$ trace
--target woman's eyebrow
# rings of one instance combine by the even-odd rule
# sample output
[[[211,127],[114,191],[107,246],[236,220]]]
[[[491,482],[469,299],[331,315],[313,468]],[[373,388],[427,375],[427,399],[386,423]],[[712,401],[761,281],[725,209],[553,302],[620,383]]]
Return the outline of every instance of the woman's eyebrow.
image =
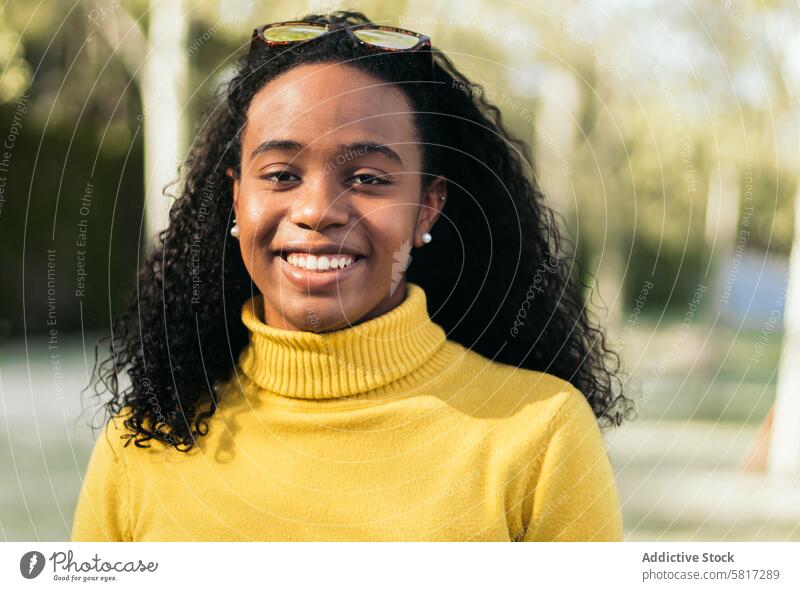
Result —
[[[251,160],[257,156],[270,150],[291,151],[301,151],[305,146],[298,142],[291,140],[285,140],[272,139],[263,142],[251,152]]]
[[[348,155],[352,158],[365,156],[370,153],[380,153],[397,162],[402,165],[404,164],[402,159],[396,151],[386,145],[373,142],[356,142],[337,146],[338,154]],[[251,152],[251,159],[270,150],[290,151],[294,151],[298,152],[306,148],[305,144],[291,140],[272,139],[263,142]]]
[[[357,142],[339,146],[340,153],[352,155],[354,154],[358,157],[367,155],[367,154],[376,152],[384,155],[402,165],[404,164],[400,156],[392,149],[389,146],[372,142]]]

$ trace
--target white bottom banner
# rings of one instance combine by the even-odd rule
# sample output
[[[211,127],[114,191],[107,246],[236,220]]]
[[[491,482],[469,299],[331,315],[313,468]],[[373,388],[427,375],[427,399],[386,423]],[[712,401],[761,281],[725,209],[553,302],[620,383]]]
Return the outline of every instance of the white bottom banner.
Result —
[[[673,542],[585,543],[369,543],[364,542],[318,543],[22,543],[0,543],[0,589],[7,591],[19,589],[144,589],[155,585],[185,588],[194,583],[206,588],[232,589],[232,585],[258,584],[259,589],[391,590],[426,589],[539,589],[543,588],[640,589],[800,590],[800,544],[788,542],[740,543]]]

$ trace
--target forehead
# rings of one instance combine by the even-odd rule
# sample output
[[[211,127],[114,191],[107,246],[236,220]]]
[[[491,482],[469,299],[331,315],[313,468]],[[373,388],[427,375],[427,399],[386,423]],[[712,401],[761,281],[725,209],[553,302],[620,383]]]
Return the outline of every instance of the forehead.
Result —
[[[243,141],[244,145],[255,145],[270,139],[290,139],[306,144],[313,144],[319,148],[349,141],[377,141],[381,143],[414,142],[416,138],[412,108],[404,93],[395,86],[349,66],[325,63],[298,66],[270,81],[254,97],[250,104]]]

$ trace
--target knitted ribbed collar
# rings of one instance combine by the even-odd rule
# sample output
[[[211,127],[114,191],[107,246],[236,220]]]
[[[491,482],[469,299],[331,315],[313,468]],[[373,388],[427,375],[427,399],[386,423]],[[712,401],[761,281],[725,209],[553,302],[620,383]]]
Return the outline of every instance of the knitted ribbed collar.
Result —
[[[416,284],[406,282],[406,297],[399,305],[383,315],[337,331],[321,333],[280,329],[266,325],[260,318],[263,302],[258,294],[243,305],[241,319],[250,332],[250,341],[240,355],[240,369],[262,389],[292,398],[325,399],[356,395],[387,385],[411,373],[431,358],[446,340],[445,331],[429,318],[424,290]]]

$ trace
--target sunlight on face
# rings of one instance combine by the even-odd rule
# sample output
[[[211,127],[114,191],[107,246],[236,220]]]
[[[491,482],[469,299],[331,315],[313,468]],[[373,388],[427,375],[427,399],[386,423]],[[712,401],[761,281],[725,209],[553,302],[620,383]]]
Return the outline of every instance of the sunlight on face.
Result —
[[[315,64],[296,67],[269,82],[255,95],[249,107],[247,124],[242,136],[241,176],[234,183],[234,204],[243,259],[254,282],[264,296],[264,321],[277,328],[322,332],[343,328],[385,313],[403,300],[405,293],[403,272],[409,261],[411,247],[422,247],[421,234],[430,230],[440,210],[444,183],[440,178],[423,195],[422,156],[410,103],[398,88],[351,67],[335,64]]]

